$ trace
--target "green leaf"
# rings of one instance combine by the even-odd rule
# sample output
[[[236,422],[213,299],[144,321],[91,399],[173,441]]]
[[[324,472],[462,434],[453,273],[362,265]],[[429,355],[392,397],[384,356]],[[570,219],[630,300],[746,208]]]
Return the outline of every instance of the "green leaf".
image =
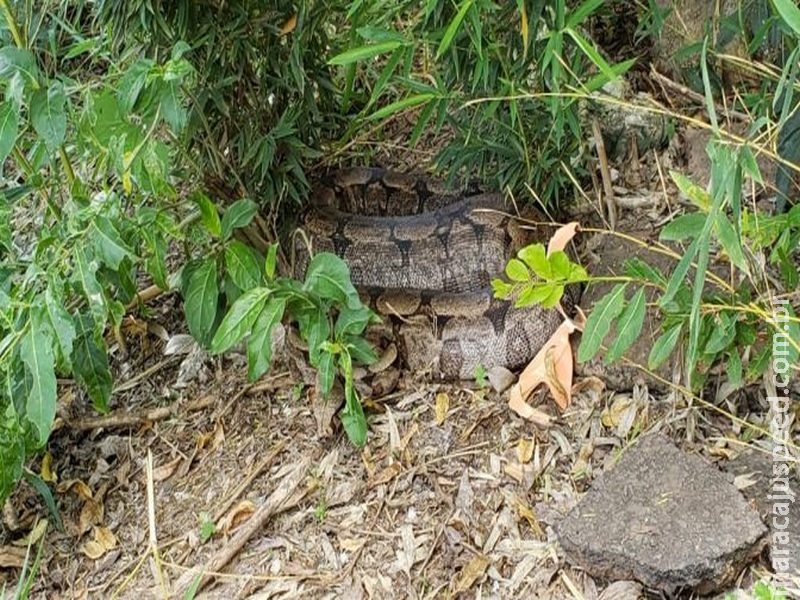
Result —
[[[660,336],[654,343],[648,358],[648,369],[653,370],[657,369],[669,356],[673,351],[682,331],[683,323],[676,323]]]
[[[504,281],[500,279],[492,279],[491,284],[495,298],[506,298],[512,293],[514,289],[514,285]]]
[[[557,280],[566,280],[570,278],[572,264],[569,258],[564,251],[559,250],[552,253],[548,258],[553,278]]]
[[[652,266],[638,258],[634,257],[625,261],[624,266],[625,272],[629,277],[653,283],[657,285],[664,286],[667,282],[666,278],[658,268]]]
[[[670,241],[680,241],[686,239],[694,239],[699,236],[704,227],[707,215],[701,212],[694,212],[696,213],[685,214],[678,217],[666,225],[662,230],[659,236],[659,240]]]
[[[556,286],[551,283],[549,284],[539,284],[529,286],[523,289],[515,303],[515,308],[524,308],[536,304],[541,304],[551,296]]]
[[[366,328],[369,323],[373,320],[374,314],[369,308],[362,306],[358,308],[353,308],[345,307],[340,311],[335,323],[334,332],[335,339],[339,340],[348,335],[360,335]]]
[[[626,308],[617,321],[616,331],[617,337],[611,345],[605,359],[607,364],[615,361],[622,357],[627,350],[632,346],[641,333],[646,309],[646,302],[644,288],[639,288]]]
[[[129,247],[122,239],[114,224],[107,217],[97,216],[92,224],[92,238],[95,249],[96,256],[108,267],[116,271],[123,259],[128,258],[135,259],[135,255]]]
[[[76,333],[73,320],[64,307],[62,298],[56,298],[51,284],[46,288],[44,296],[44,304],[50,324],[58,342],[57,349],[57,362],[64,371],[68,372],[72,370],[71,356]]]
[[[93,316],[98,322],[105,322],[108,308],[106,300],[102,288],[97,280],[96,275],[98,266],[96,261],[89,258],[84,248],[78,247],[74,253],[74,268],[73,279],[86,298]]]
[[[184,275],[188,275],[184,288],[184,311],[190,333],[199,341],[205,345],[215,323],[219,293],[218,285],[216,260],[212,258],[206,258],[198,263],[187,265],[184,269]]]
[[[29,326],[26,333],[21,339],[19,349],[20,357],[26,366],[31,378],[31,383],[26,401],[26,417],[33,425],[38,434],[38,443],[41,447],[46,443],[55,416],[56,400],[56,381],[54,356],[49,329],[46,324],[42,308],[31,308]]]
[[[711,331],[711,334],[703,349],[704,353],[717,354],[728,348],[735,338],[736,332],[736,322],[727,314],[723,313],[717,318],[720,320],[714,322],[714,326]]]
[[[272,332],[275,325],[282,320],[287,300],[273,296],[268,301],[256,320],[253,326],[252,332],[247,341],[248,371],[248,381],[255,381],[269,370],[272,356]]]
[[[794,32],[796,36],[800,37],[800,8],[798,8],[794,0],[773,0],[774,5],[781,17],[785,22]]]
[[[542,307],[546,309],[550,309],[555,307],[559,302],[563,294],[564,290],[564,285],[554,284],[546,287],[551,288],[550,292],[546,298],[541,302]]]
[[[327,397],[331,390],[335,379],[336,370],[335,365],[335,355],[330,352],[323,351],[320,355],[317,370],[317,386],[322,396]]]
[[[377,56],[394,50],[400,46],[402,42],[398,40],[390,40],[384,42],[362,46],[350,49],[331,58],[327,63],[331,65],[343,66],[363,60],[372,58]]]
[[[505,269],[505,273],[512,281],[521,282],[526,282],[530,280],[530,275],[528,269],[522,261],[513,258],[508,261]]]
[[[604,4],[605,0],[586,0],[580,5],[576,9],[570,10],[565,23],[566,27],[575,28],[600,7]]]
[[[436,55],[437,61],[451,45],[466,14],[473,4],[473,0],[462,0],[459,10],[449,24],[439,45]]]
[[[26,470],[24,476],[25,481],[38,492],[47,507],[49,513],[59,531],[64,532],[64,526],[52,492],[43,479],[34,473]]]
[[[14,104],[9,100],[0,103],[0,165],[4,162],[6,158],[12,150],[16,140],[19,126],[18,111]]]
[[[30,50],[18,48],[11,45],[6,45],[0,49],[0,79],[10,80],[16,73],[20,73],[28,83],[36,84],[38,80],[39,72],[34,55]]]
[[[362,337],[354,335],[349,335],[344,338],[346,347],[350,353],[353,359],[364,365],[370,365],[377,361],[378,357],[375,352],[372,346],[367,340]]]
[[[270,245],[268,249],[264,267],[267,280],[271,282],[274,278],[276,272],[277,260],[277,252],[280,245],[276,242]]]
[[[67,122],[65,109],[66,97],[64,93],[63,86],[60,82],[55,81],[47,88],[41,88],[32,94],[29,107],[31,122],[35,130],[43,140],[49,151],[53,152],[59,148],[65,139]]]
[[[596,303],[588,317],[578,350],[578,362],[585,362],[592,359],[600,349],[603,341],[610,329],[611,324],[622,311],[624,307],[624,295],[626,284],[617,284],[614,288]]]
[[[432,93],[422,93],[420,94],[412,95],[400,100],[393,102],[370,114],[367,118],[369,120],[380,120],[391,116],[399,112],[412,108],[430,101],[436,98],[436,95]]]
[[[366,445],[367,425],[362,406],[354,390],[352,385],[346,386],[345,393],[345,406],[340,413],[340,418],[346,433],[350,441],[358,448],[362,448]]]
[[[694,240],[690,245],[686,252],[677,265],[671,276],[663,295],[659,300],[659,304],[662,308],[668,305],[675,296],[678,291],[684,284],[684,280],[691,264],[697,254],[698,248],[698,241]]]
[[[16,416],[13,404],[9,402],[4,411],[0,411],[0,463],[3,467],[0,471],[0,502],[4,502],[6,498],[10,495],[23,473],[23,467],[25,459],[25,438]]]
[[[215,237],[220,237],[221,233],[221,221],[215,204],[207,195],[202,192],[198,191],[192,194],[192,198],[199,208],[201,215],[201,220],[208,232]]]
[[[742,362],[738,351],[734,348],[729,352],[726,370],[729,384],[735,388],[733,389],[738,389],[743,384],[743,371]]]
[[[149,253],[145,261],[145,267],[147,271],[153,279],[154,283],[162,290],[166,290],[170,289],[166,264],[165,260],[167,251],[167,245],[163,235],[159,232],[145,231],[143,234]]]
[[[361,306],[360,298],[350,279],[350,273],[347,264],[339,257],[331,253],[323,252],[314,256],[307,267],[305,280],[303,286],[304,291],[311,292],[324,299],[334,300],[344,306],[355,309]]]
[[[237,240],[233,240],[227,246],[224,253],[226,270],[234,283],[240,290],[245,291],[254,288],[262,283],[261,259],[254,250],[245,244]]]
[[[301,335],[308,345],[309,361],[312,366],[316,367],[321,359],[322,349],[323,345],[328,342],[331,332],[330,324],[327,316],[323,310],[317,309],[310,317],[307,327],[301,331]]]
[[[257,288],[245,292],[233,305],[223,319],[211,343],[211,353],[218,354],[229,349],[250,333],[258,317],[266,303],[271,291],[265,288]]]
[[[258,205],[250,199],[240,199],[227,208],[223,216],[221,224],[221,234],[223,239],[228,239],[235,229],[247,226],[251,222],[258,210]]]
[[[74,366],[74,374],[76,379],[86,389],[95,409],[101,412],[106,412],[112,391],[112,381],[106,348],[101,335],[96,330],[94,321],[91,315],[78,315],[74,320],[76,339],[73,345],[72,362]]]
[[[712,202],[711,197],[707,191],[689,180],[689,179],[679,172],[671,171],[670,175],[680,190],[689,200],[703,212],[709,212]]]
[[[750,361],[746,370],[746,381],[752,381],[761,376],[762,376],[770,362],[772,356],[771,345],[765,344]]]
[[[552,279],[552,271],[551,266],[546,254],[546,250],[543,244],[533,244],[523,248],[517,252],[517,256],[541,279],[547,281]]]
[[[173,81],[165,82],[162,88],[160,99],[160,107],[164,118],[174,133],[177,134],[181,132],[186,124],[187,114],[183,104],[179,81]]]
[[[735,230],[733,226],[726,216],[722,213],[717,213],[714,224],[719,240],[729,257],[732,263],[738,268],[745,273],[749,273],[749,269],[744,254],[741,243],[741,237]]]

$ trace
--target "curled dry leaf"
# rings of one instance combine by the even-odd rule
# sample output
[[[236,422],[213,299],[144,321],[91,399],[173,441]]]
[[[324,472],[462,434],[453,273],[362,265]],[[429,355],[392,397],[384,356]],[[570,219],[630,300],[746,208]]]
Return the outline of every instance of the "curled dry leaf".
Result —
[[[179,456],[168,463],[161,465],[154,469],[153,474],[153,480],[159,482],[163,481],[172,476],[177,468],[182,462],[183,458]]]
[[[218,529],[228,533],[235,529],[249,518],[254,513],[256,508],[253,502],[247,500],[243,500],[227,513],[218,525]]]
[[[483,576],[490,563],[489,559],[485,556],[477,553],[463,569],[456,584],[455,593],[462,593],[470,590],[476,581]]]
[[[12,541],[12,545],[23,547],[34,546],[42,538],[48,526],[48,521],[45,519],[40,519],[25,537]]]
[[[566,321],[561,324],[548,341],[531,361],[522,373],[517,384],[511,388],[509,403],[510,408],[522,417],[537,422],[539,417],[525,401],[537,386],[543,383],[547,385],[557,404],[563,410],[570,404],[573,369],[573,357],[569,337],[571,333],[575,331],[575,325],[570,321]]]
[[[96,560],[103,556],[106,552],[116,547],[117,539],[108,527],[95,527],[93,530],[93,539],[81,546],[81,552],[91,559]]]
[[[579,223],[575,222],[571,222],[559,228],[553,235],[549,241],[547,251],[548,255],[556,251],[565,249],[568,243],[572,240],[579,228]]]
[[[80,480],[73,479],[71,480],[67,480],[58,485],[56,489],[58,493],[63,494],[67,492],[72,492],[78,495],[83,500],[91,500],[93,497],[93,493],[89,486]]]
[[[448,412],[450,403],[449,396],[447,393],[441,392],[436,395],[435,402],[435,411],[436,425],[441,426],[444,422]]]
[[[51,452],[46,452],[43,458],[40,471],[40,475],[42,479],[46,482],[53,483],[57,482],[58,476],[52,468],[52,462],[53,458]]]

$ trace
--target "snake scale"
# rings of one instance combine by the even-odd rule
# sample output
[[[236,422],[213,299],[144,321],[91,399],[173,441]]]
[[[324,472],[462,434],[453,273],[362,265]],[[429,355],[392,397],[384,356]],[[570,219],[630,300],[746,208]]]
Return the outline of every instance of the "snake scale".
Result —
[[[512,212],[500,193],[484,193],[470,188],[458,193],[447,191],[443,185],[423,177],[375,168],[354,168],[336,172],[315,189],[311,206],[302,219],[302,227],[315,250],[337,253],[349,266],[353,283],[379,313],[395,317],[397,337],[407,366],[415,372],[430,369],[433,375],[446,379],[472,379],[479,365],[487,369],[498,365],[512,370],[526,364],[550,337],[562,320],[557,311],[533,307],[518,309],[510,302],[493,298],[490,280],[503,273],[506,262],[520,247],[535,241],[546,243],[553,230],[545,225],[529,225],[546,220],[531,209],[525,212],[526,227]],[[304,271],[308,250],[296,268]],[[304,250],[298,241],[296,248],[302,258]]]

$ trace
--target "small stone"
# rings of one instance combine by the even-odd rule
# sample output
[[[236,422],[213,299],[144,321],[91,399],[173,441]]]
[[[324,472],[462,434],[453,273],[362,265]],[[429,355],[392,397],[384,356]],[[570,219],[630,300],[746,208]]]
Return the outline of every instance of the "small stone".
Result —
[[[748,561],[759,553],[764,546],[766,529],[758,515],[725,475],[698,456],[685,454],[662,435],[647,435],[627,451],[616,466],[593,483],[589,492],[556,527],[559,540],[569,560],[582,567],[593,576],[609,580],[635,580],[671,595],[678,591],[692,589],[702,594],[710,593],[732,581]]]
[[[510,371],[504,367],[500,366],[492,366],[487,373],[487,377],[492,388],[498,393],[502,393],[512,386],[516,380],[516,376]]]

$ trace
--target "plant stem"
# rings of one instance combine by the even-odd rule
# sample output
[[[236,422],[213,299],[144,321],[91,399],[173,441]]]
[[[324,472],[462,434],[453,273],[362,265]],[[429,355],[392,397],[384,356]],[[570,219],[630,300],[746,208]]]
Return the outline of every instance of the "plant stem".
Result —
[[[4,14],[6,22],[15,44],[19,48],[24,48],[25,44],[20,32],[13,14],[7,0],[0,0],[0,7]]]

